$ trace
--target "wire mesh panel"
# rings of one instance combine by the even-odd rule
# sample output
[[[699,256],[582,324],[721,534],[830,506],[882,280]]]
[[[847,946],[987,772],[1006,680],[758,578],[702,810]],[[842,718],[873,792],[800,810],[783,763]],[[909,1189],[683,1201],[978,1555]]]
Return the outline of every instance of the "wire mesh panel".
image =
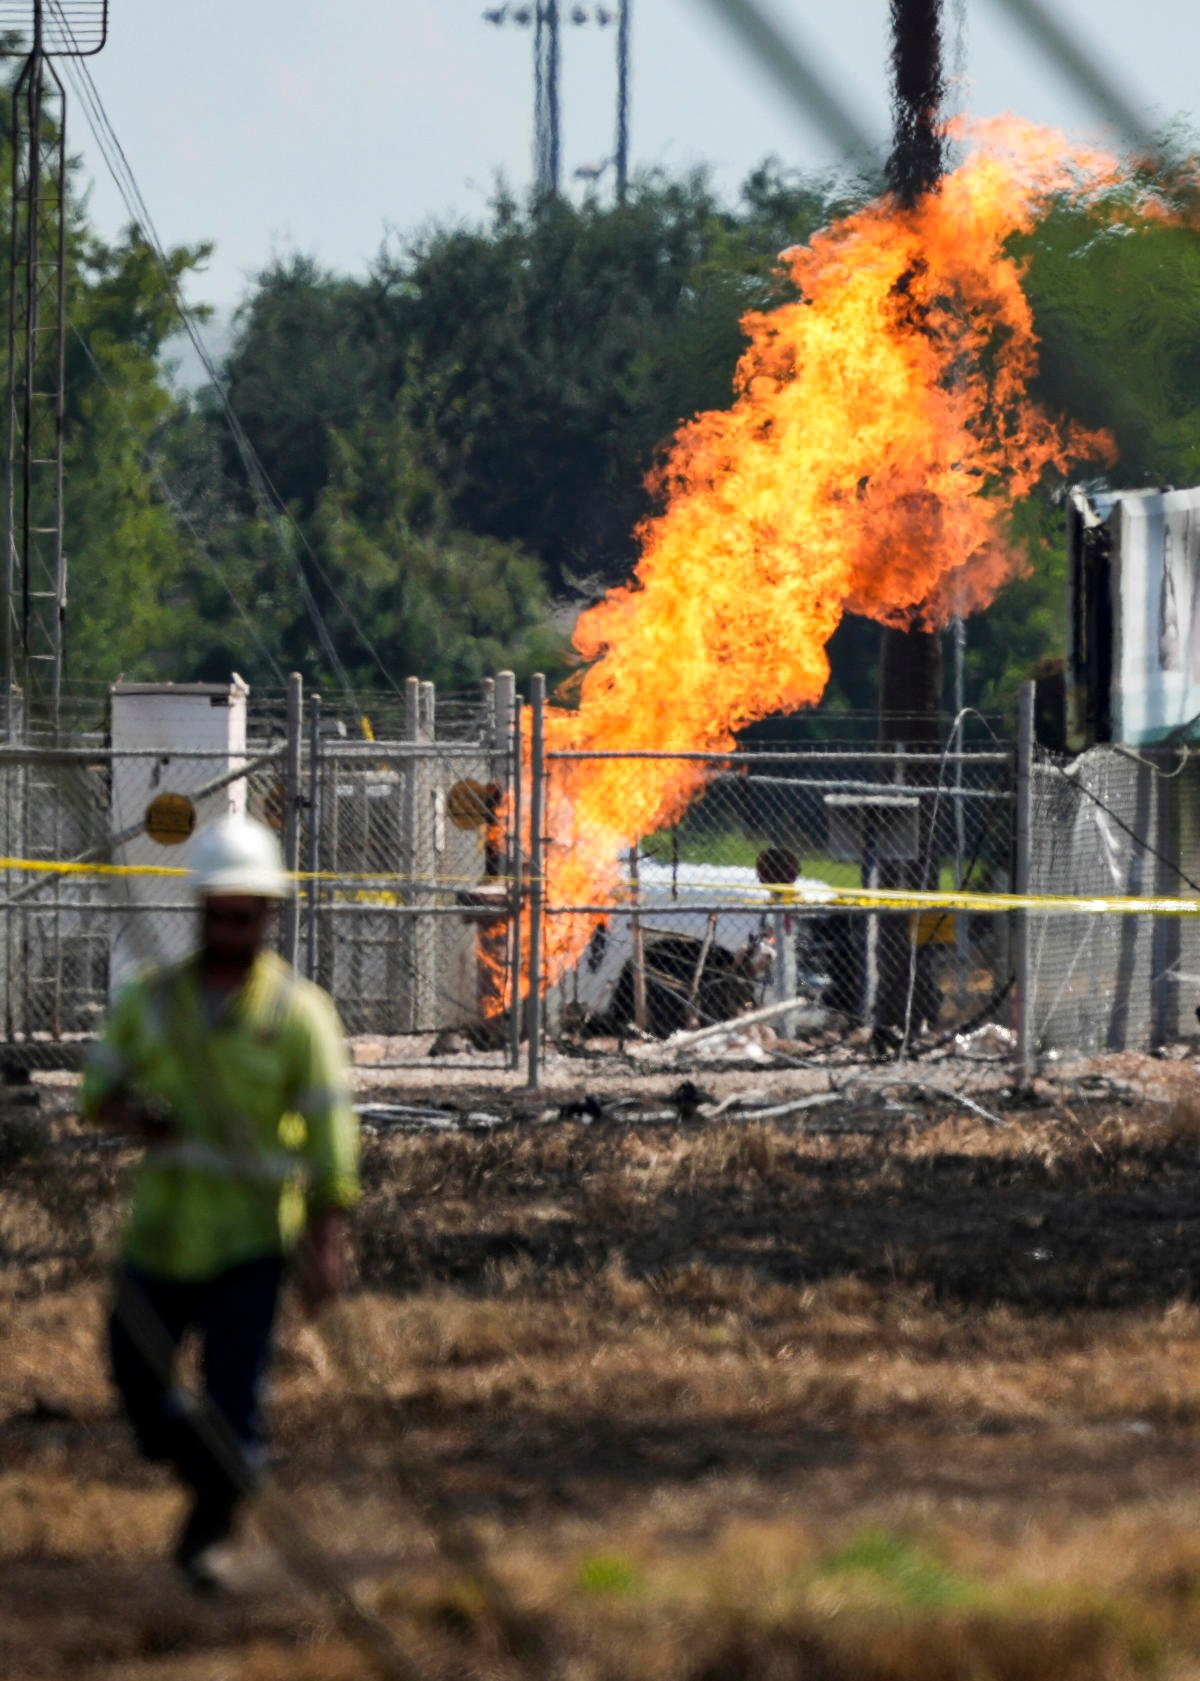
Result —
[[[43,874],[9,868],[4,874],[2,932],[5,960],[5,1037],[48,1042],[92,1032],[107,1002],[109,958],[104,889],[96,876]],[[24,840],[17,853],[33,861],[46,863],[83,856],[106,844],[109,782],[107,763],[44,761],[6,764],[1,771],[12,830]]]
[[[1200,769],[1184,755],[1097,746],[1073,760],[1042,753],[1034,766],[1030,889],[1033,893],[1109,897],[1194,894],[1200,853]],[[1144,1048],[1184,1037],[1195,1031],[1194,1007],[1200,995],[1200,931],[1190,919],[1098,912],[1082,917],[1038,912],[1029,917],[1030,1020],[1034,1047],[1038,1051]]]
[[[477,929],[464,910],[463,898],[487,873],[489,759],[480,746],[445,743],[377,743],[367,747],[334,747],[321,754],[321,876],[309,912],[317,921],[315,978],[334,993],[349,1031],[396,1035],[429,1033],[453,1027],[478,1028],[484,1017],[484,986]]]
[[[4,1036],[10,1045],[42,1050],[51,1062],[56,1050],[94,1032],[106,1012],[113,987],[136,970],[173,959],[192,948],[195,938],[194,898],[186,878],[186,842],[192,831],[228,809],[248,810],[270,822],[279,807],[280,748],[253,755],[243,752],[231,766],[229,753],[137,750],[121,754],[100,746],[15,750],[0,758],[0,780],[6,797],[6,850],[0,918],[4,976]],[[156,825],[155,816],[174,810],[183,828]]]
[[[23,744],[0,748],[0,791],[4,854],[0,952],[5,1041],[49,1061],[97,1029],[114,985],[139,968],[174,959],[195,944],[194,898],[187,876],[192,834],[224,812],[244,812],[286,835],[290,811],[298,817],[297,861],[310,877],[300,882],[294,944],[300,967],[331,991],[350,1033],[409,1036],[461,1030],[472,1045],[501,1047],[506,926],[502,812],[509,780],[507,719],[499,727],[490,694],[445,707],[446,739],[438,739],[441,715],[431,685],[420,685],[419,705],[410,707],[405,741],[354,740],[335,714],[288,746],[286,710],[276,697],[265,696],[247,713],[244,686],[232,685],[128,685],[113,694],[108,728],[62,747],[27,730]]]
[[[721,757],[675,756],[697,790],[678,819],[619,854],[562,812],[588,809],[580,795],[584,761],[569,754],[550,754],[550,833],[545,872],[551,975],[556,984],[550,1023],[562,1033],[621,1037],[635,1028],[659,1036],[730,1019],[768,1003],[793,1004],[778,1016],[775,1029],[785,1038],[827,1029],[878,1036],[881,1025],[899,1022],[906,1042],[959,1027],[1000,1012],[1009,984],[1007,918],[948,910],[887,909],[874,899],[889,866],[903,865],[913,886],[983,889],[1010,884],[1012,756],[1004,749],[935,755],[836,745],[759,750]],[[659,778],[671,754],[594,755],[627,790],[632,808],[648,772]],[[889,941],[903,961],[888,964]],[[858,904],[830,902],[858,893]]]
[[[1007,888],[1012,833],[1011,756],[1001,747],[926,755],[847,744],[763,746],[731,754],[549,754],[542,927],[550,1027],[561,1039],[592,1044],[733,1021],[757,1007],[778,1006],[772,1029],[786,1042],[824,1033],[894,1054],[1004,1014],[1010,964],[1006,916],[883,904],[877,891],[901,867],[915,887]],[[251,726],[208,750],[113,744],[0,750],[8,840],[3,936],[7,1040],[58,1045],[93,1031],[122,972],[180,954],[195,939],[185,845],[170,830],[180,800],[197,827],[222,810],[244,811],[284,833],[299,809],[300,910],[291,931],[301,969],[331,991],[349,1032],[406,1041],[385,1054],[420,1060],[450,1031],[468,1048],[516,1056],[512,964],[528,965],[534,881],[529,858],[530,760],[514,781],[512,717],[485,697],[464,705],[442,738],[431,689],[420,685],[403,718],[404,740],[356,740],[337,717],[314,716],[291,746],[277,734],[278,708],[250,712]],[[624,844],[648,772],[686,760],[689,792],[673,821]],[[35,871],[35,867],[89,858],[135,868],[136,875]],[[193,708],[240,707],[243,692],[234,684],[185,696]],[[595,767],[603,769],[605,799],[579,797]],[[134,696],[135,701],[180,705],[180,690]]]

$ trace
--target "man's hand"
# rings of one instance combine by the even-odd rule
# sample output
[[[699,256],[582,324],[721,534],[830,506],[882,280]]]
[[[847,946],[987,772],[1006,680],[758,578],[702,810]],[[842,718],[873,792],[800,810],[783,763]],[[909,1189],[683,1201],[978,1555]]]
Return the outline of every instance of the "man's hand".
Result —
[[[102,1101],[96,1112],[100,1123],[114,1133],[128,1135],[147,1146],[162,1141],[171,1131],[170,1114],[165,1105],[145,1099],[126,1089],[118,1089]]]
[[[328,1300],[346,1290],[350,1274],[350,1253],[349,1220],[345,1210],[326,1206],[315,1212],[299,1245],[296,1256],[296,1276],[301,1295],[309,1312],[314,1312]]]

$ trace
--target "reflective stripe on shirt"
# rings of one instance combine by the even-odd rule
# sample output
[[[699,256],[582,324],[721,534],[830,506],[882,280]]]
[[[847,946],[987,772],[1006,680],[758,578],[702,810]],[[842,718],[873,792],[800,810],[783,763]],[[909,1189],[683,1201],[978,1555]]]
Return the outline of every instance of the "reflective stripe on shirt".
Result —
[[[150,1146],[145,1153],[146,1163],[156,1167],[193,1169],[221,1177],[234,1178],[275,1186],[281,1185],[294,1176],[303,1164],[297,1158],[278,1152],[257,1155],[253,1160],[240,1157],[199,1139],[177,1139]]]
[[[346,1090],[330,1087],[310,1087],[299,1094],[294,1102],[294,1110],[307,1119],[350,1101]]]
[[[107,1086],[114,1086],[120,1083],[129,1070],[128,1060],[109,1044],[101,1041],[90,1047],[87,1058],[89,1071],[103,1079]]]

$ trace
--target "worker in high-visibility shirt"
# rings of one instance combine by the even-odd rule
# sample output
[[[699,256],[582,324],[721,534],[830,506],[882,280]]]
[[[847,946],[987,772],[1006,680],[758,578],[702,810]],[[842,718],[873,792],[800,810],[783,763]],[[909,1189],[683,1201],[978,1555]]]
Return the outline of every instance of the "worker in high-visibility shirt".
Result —
[[[289,891],[274,833],[252,820],[229,816],[200,832],[193,858],[200,913],[199,948],[194,955],[146,974],[122,991],[84,1073],[83,1114],[144,1141],[118,1270],[108,1340],[112,1375],[143,1455],[172,1464],[193,1496],[174,1551],[176,1561],[198,1589],[221,1585],[220,1544],[230,1536],[239,1501],[252,1487],[263,1460],[262,1394],[280,1289],[289,1258],[310,1306],[344,1288],[349,1258],[348,1212],[358,1198],[358,1130],[349,1102],[344,1039],[332,1000],[267,948],[274,910]],[[201,1339],[203,1403],[190,1403],[173,1382],[175,1356],[189,1330]]]

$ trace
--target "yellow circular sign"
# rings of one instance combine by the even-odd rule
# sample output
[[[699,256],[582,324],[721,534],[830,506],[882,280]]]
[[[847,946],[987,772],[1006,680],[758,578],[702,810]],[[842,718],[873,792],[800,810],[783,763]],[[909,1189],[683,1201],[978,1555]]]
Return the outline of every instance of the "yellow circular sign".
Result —
[[[191,801],[184,795],[172,793],[161,793],[154,798],[146,810],[144,821],[145,830],[149,837],[161,845],[170,846],[182,844],[192,835],[196,824],[196,811]]]
[[[446,799],[446,810],[452,823],[459,829],[470,830],[481,828],[491,820],[492,812],[489,804],[488,789],[478,781],[468,778],[456,782],[449,790]]]

